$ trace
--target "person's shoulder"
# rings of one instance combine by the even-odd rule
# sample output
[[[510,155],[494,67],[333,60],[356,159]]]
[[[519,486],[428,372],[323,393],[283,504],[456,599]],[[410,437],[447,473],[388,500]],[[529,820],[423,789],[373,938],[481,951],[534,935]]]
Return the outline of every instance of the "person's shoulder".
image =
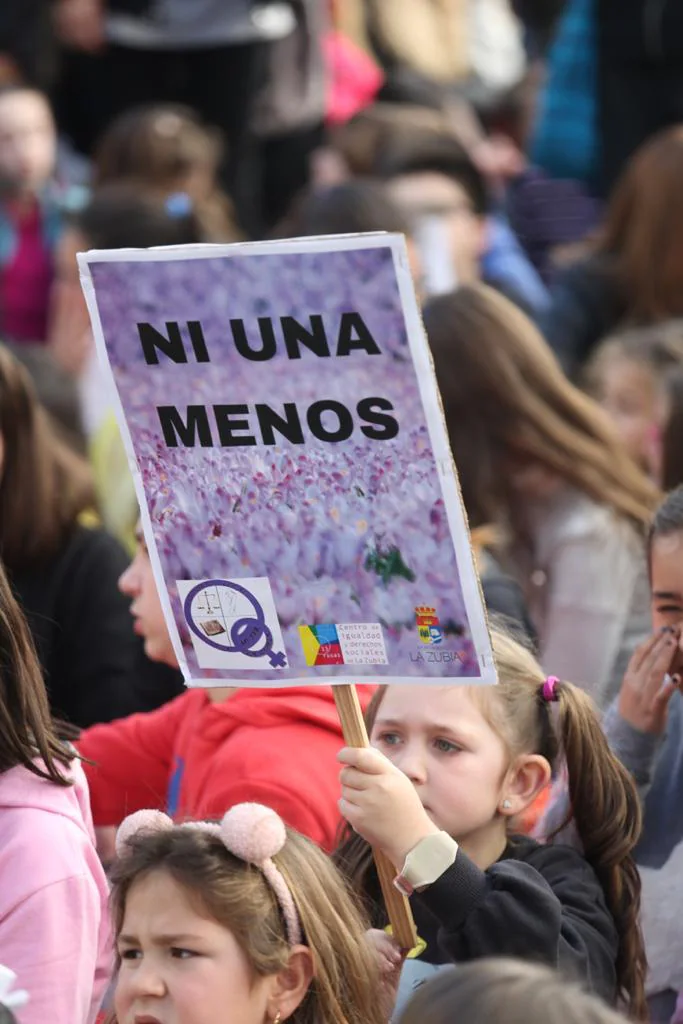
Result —
[[[79,522],[74,525],[53,564],[52,571],[59,580],[71,588],[76,581],[108,581],[112,578],[118,578],[126,569],[130,561],[128,554],[118,540],[101,527],[85,525]]]
[[[127,553],[119,541],[106,530],[99,525],[76,522],[69,536],[68,542],[64,549],[64,556],[79,560],[96,559],[104,559],[115,560],[126,566],[130,560]]]
[[[78,785],[62,786],[34,775],[26,769],[19,767],[4,774],[0,788],[0,870],[5,877],[10,872],[13,878],[24,878],[24,889],[35,891],[43,887],[66,879],[90,874],[97,856],[79,798]]]
[[[535,868],[551,885],[566,878],[580,876],[586,881],[592,882],[599,887],[597,876],[580,849],[565,843],[540,843],[530,837],[522,836],[514,836],[508,846],[507,859],[524,862]]]
[[[338,768],[334,757],[343,744],[342,732],[327,728],[322,724],[304,720],[298,721],[269,722],[267,728],[260,727],[258,722],[244,723],[238,728],[228,733],[216,744],[215,757],[217,762],[239,764],[242,775],[278,780],[284,784],[294,779],[310,784],[313,773],[319,783],[327,774],[325,765],[329,767],[336,780]]]
[[[613,549],[624,547],[636,554],[642,554],[644,549],[635,528],[624,516],[620,516],[613,508],[596,500],[584,492],[568,486],[561,491],[553,500],[542,507],[543,528],[555,534],[555,539],[569,542],[589,537],[599,538],[601,542]]]
[[[574,287],[578,290],[593,291],[609,290],[614,284],[614,273],[610,261],[600,253],[590,253],[580,258],[575,260],[558,270],[555,277],[555,284]]]

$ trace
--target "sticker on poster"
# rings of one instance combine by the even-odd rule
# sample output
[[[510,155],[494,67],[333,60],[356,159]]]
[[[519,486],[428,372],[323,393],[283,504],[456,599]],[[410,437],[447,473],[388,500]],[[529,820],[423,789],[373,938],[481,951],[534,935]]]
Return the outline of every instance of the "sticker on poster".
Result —
[[[287,669],[287,659],[281,630],[268,577],[255,577],[240,579],[177,580],[178,593],[183,605],[184,615],[198,662],[202,668],[252,670]]]
[[[342,665],[388,665],[387,653],[380,623],[346,623],[334,624],[322,624],[299,626],[299,633],[307,666]]]

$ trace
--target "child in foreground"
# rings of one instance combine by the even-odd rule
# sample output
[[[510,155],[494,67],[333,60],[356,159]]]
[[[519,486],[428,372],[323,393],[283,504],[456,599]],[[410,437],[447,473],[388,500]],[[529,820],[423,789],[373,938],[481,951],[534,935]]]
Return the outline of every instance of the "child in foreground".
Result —
[[[244,1024],[280,1024],[288,1019],[298,1024],[384,1024],[378,975],[366,946],[363,921],[333,864],[310,841],[287,829],[275,811],[257,804],[240,804],[227,811],[219,825],[198,821],[176,826],[161,812],[141,810],[124,821],[117,835],[118,860],[113,873],[113,904],[120,971],[115,998],[116,1024],[222,1024],[227,1019]]]
[[[481,961],[445,971],[421,989],[413,998],[400,1019],[400,1024],[470,1024],[528,1024],[542,1021],[546,1024],[625,1024],[625,1019],[574,984],[565,982],[557,973],[541,966],[504,959]]]
[[[372,909],[375,927],[387,925],[369,846],[381,849],[397,868],[396,886],[409,895],[421,943],[417,955],[428,964],[460,963],[488,956],[509,956],[556,966],[610,1003],[625,1000],[633,1017],[643,1017],[645,960],[638,922],[640,883],[631,853],[641,831],[641,813],[634,782],[608,747],[591,700],[575,686],[545,676],[533,656],[513,640],[495,633],[493,640],[499,678],[498,687],[384,687],[371,704],[371,749],[346,749],[340,753],[342,792],[340,809],[353,830],[337,854],[339,863]],[[569,846],[545,844],[514,834],[514,824],[547,785],[561,753],[566,763],[571,801],[584,855]],[[386,950],[386,936],[375,932],[379,952]]]

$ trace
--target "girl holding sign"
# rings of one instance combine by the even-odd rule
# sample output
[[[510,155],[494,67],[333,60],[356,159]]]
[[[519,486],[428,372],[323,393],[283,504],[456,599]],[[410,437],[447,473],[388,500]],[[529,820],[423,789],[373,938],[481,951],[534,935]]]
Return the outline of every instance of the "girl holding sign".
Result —
[[[410,896],[420,940],[416,955],[431,964],[467,961],[488,956],[513,956],[564,968],[609,1002],[625,999],[636,1018],[643,1013],[645,960],[638,922],[640,884],[631,853],[640,833],[641,811],[632,777],[611,752],[590,699],[575,686],[545,676],[533,656],[512,639],[493,634],[500,682],[496,687],[385,686],[376,694],[370,717],[372,749],[346,749],[339,754],[343,793],[340,807],[353,831],[337,855],[341,866],[374,907],[374,925],[386,924],[370,847],[381,850],[397,868],[396,886]],[[513,825],[547,785],[561,752],[566,762],[574,820],[585,854],[558,844],[543,845],[513,833]],[[378,935],[378,950],[385,951],[386,936]]]

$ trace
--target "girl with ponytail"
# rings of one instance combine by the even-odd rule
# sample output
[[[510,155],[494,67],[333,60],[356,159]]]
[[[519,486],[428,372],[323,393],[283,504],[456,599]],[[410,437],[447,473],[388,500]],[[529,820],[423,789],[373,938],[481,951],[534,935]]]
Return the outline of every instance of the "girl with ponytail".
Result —
[[[632,777],[611,752],[589,697],[570,683],[546,677],[531,653],[503,634],[492,635],[499,676],[499,686],[386,687],[379,690],[368,712],[372,748],[341,751],[342,812],[350,828],[336,856],[338,863],[365,898],[376,929],[387,926],[370,848],[381,849],[397,868],[396,886],[409,896],[421,942],[412,954],[433,965],[493,956],[513,957],[553,965],[614,1005],[624,1004],[633,1019],[645,1019],[644,980],[646,965],[639,925],[640,881],[631,855],[641,830],[640,804]],[[515,824],[563,762],[566,766],[573,819],[584,852],[551,841],[544,845],[515,833]],[[372,933],[387,966],[396,960],[397,950],[388,949],[385,935]]]

